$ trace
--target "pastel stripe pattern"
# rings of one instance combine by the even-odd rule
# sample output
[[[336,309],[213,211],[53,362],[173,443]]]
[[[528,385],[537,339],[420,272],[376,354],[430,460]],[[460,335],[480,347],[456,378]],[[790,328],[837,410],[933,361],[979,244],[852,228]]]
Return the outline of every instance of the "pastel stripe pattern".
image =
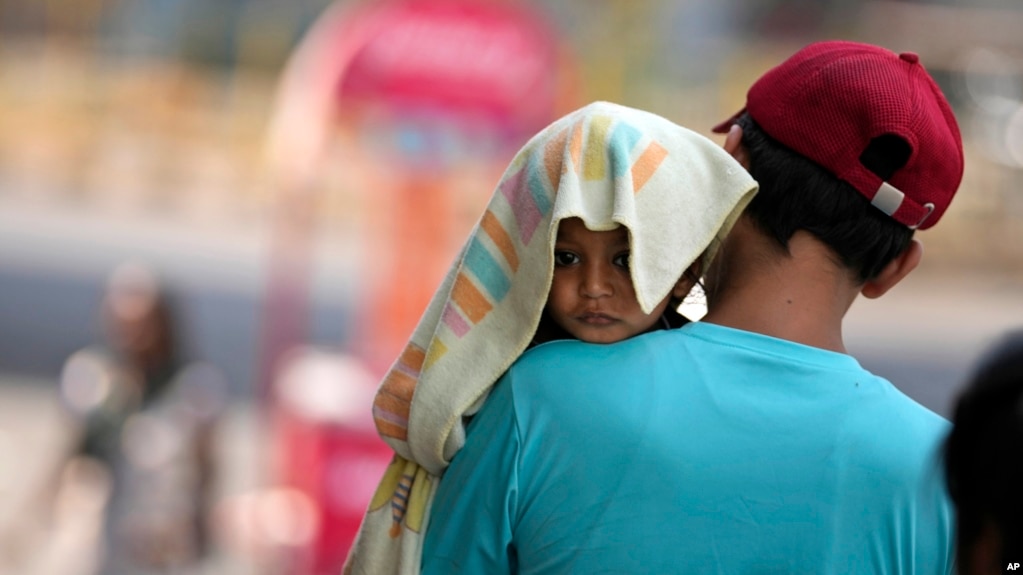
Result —
[[[625,122],[619,122],[615,127],[608,141],[608,152],[610,156],[611,174],[612,179],[618,179],[632,168],[631,151],[638,141],[642,138],[642,134],[639,130]]]
[[[445,307],[442,316],[443,323],[459,338],[463,337],[469,330],[471,326],[449,302]]]
[[[493,308],[493,305],[488,301],[486,297],[464,273],[459,273],[455,281],[451,296],[452,299],[458,307],[473,324],[479,323]]]
[[[511,286],[510,280],[498,262],[483,245],[477,236],[471,242],[464,260],[464,265],[479,281],[483,288],[495,302],[500,302],[507,293]]]
[[[607,116],[598,115],[593,117],[589,126],[584,152],[584,165],[583,178],[588,181],[596,181],[605,179],[607,169],[605,155],[605,151],[607,144],[608,133],[612,119]]]
[[[564,150],[568,133],[567,129],[561,131],[544,146],[544,164],[546,168],[549,184],[552,188],[557,189],[563,169]]]
[[[526,176],[526,169],[521,169],[512,175],[500,186],[500,190],[510,205],[518,223],[520,239],[523,244],[528,244],[544,215],[529,193],[524,193],[522,184]]]
[[[546,166],[542,165],[539,158],[533,155],[527,163],[528,177],[528,191],[539,212],[545,216],[551,211],[552,204],[545,178],[547,170]]]
[[[424,369],[428,369],[437,361],[447,353],[448,348],[441,339],[435,339],[430,346],[424,366]]]
[[[651,142],[641,155],[637,159],[633,165],[632,170],[633,190],[635,194],[639,193],[656,171],[660,165],[668,155],[668,151],[662,146],[656,142]]]
[[[402,440],[407,438],[408,421],[413,394],[426,357],[425,350],[410,342],[382,383],[374,400],[373,414],[378,431],[383,435]]]
[[[481,222],[481,227],[498,248],[513,273],[517,271],[519,266],[519,258],[510,235],[492,211],[489,210],[485,212]]]
[[[577,174],[581,167],[581,158],[583,143],[583,128],[584,122],[580,121],[573,126],[571,139],[569,145],[569,151],[573,167]]]

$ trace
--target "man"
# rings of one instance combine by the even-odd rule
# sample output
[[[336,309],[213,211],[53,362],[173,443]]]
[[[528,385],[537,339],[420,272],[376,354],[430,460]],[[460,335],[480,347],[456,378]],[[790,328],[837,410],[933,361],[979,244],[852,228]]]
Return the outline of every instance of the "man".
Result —
[[[892,384],[863,370],[844,350],[842,319],[857,296],[880,297],[916,267],[923,252],[912,231],[934,225],[946,209],[961,181],[963,161],[960,133],[945,98],[913,54],[898,55],[871,45],[827,41],[808,46],[760,78],[749,90],[746,109],[716,129],[729,132],[724,147],[748,168],[762,188],[733,229],[706,275],[709,312],[704,321],[606,346],[561,341],[536,348],[519,360],[496,386],[470,427],[466,444],[454,458],[439,486],[424,544],[423,573],[948,573],[952,570],[953,516],[936,455],[949,423],[899,392]]]

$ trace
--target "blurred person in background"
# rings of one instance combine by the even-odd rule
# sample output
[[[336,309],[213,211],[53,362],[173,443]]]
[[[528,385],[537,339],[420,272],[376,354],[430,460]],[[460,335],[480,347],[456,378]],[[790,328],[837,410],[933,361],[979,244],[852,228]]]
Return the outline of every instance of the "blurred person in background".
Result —
[[[98,549],[99,574],[109,575],[163,573],[181,573],[200,564],[211,549],[206,520],[215,479],[213,450],[216,424],[224,406],[226,390],[220,372],[209,364],[184,361],[171,299],[151,269],[133,262],[119,266],[109,278],[100,312],[106,341],[74,353],[65,363],[60,384],[62,398],[77,426],[72,446],[58,473],[56,492],[69,488],[65,483],[87,475],[104,477],[108,487]]]
[[[957,509],[957,561],[959,572],[964,575],[985,575],[1019,571],[1023,562],[1023,329],[1006,334],[982,359],[957,402],[953,417],[953,429],[946,443],[945,462],[949,490]]]

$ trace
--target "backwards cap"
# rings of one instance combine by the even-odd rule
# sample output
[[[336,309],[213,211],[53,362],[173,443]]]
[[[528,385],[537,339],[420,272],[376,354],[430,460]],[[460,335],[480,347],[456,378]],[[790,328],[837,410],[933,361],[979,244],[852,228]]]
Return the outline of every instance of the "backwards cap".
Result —
[[[713,130],[724,134],[744,110],[773,139],[818,164],[859,191],[877,207],[907,227],[927,229],[936,223],[949,205],[961,182],[964,162],[961,135],[953,113],[942,92],[913,53],[897,54],[877,46],[845,41],[829,41],[810,44],[762,76],[750,87],[745,108]],[[859,158],[874,138],[890,134],[901,138],[910,148],[909,160],[886,182],[863,165]]]

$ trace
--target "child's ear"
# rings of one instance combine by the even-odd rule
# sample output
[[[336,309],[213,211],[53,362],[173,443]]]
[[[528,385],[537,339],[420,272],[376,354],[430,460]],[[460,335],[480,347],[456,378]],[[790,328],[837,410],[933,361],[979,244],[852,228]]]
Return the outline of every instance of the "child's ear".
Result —
[[[700,278],[702,263],[702,257],[694,261],[674,286],[672,290],[672,296],[676,299],[681,300],[689,293]]]
[[[695,282],[693,282],[685,275],[677,281],[672,290],[672,297],[677,300],[681,300],[686,296],[693,286]]]

